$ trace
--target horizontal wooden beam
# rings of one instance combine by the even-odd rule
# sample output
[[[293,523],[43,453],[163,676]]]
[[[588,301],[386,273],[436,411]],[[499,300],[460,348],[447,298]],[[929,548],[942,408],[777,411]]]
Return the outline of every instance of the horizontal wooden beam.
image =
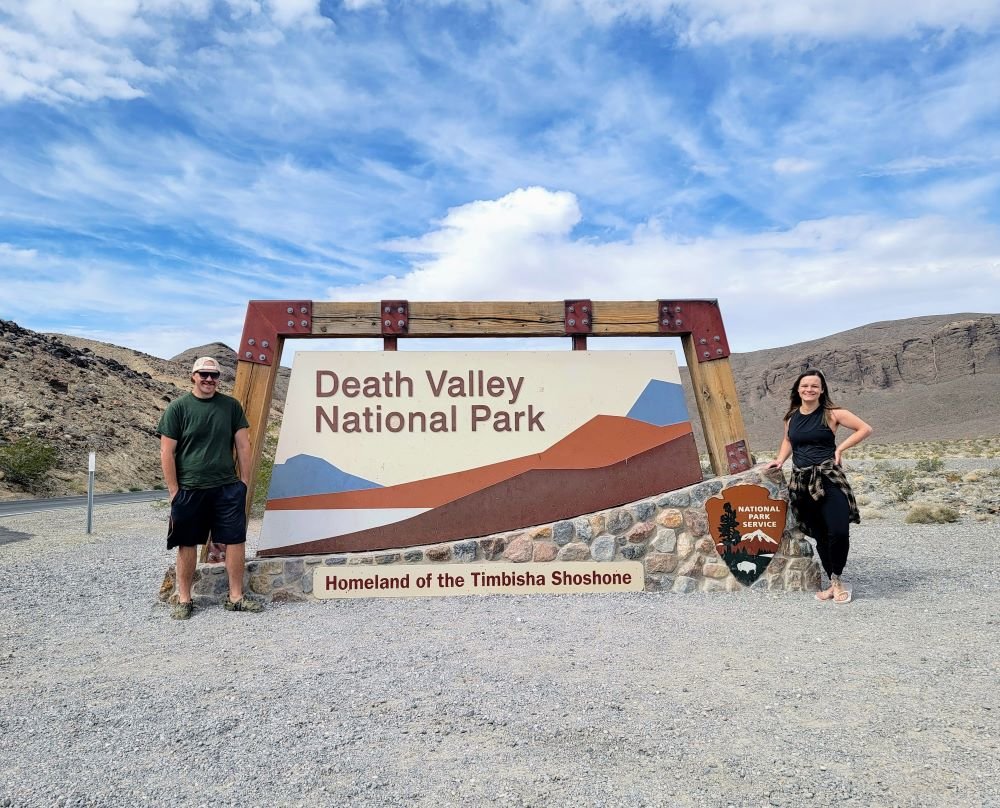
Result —
[[[408,304],[408,331],[404,336],[414,338],[536,337],[566,337],[564,302],[412,302]],[[314,302],[312,309],[312,327],[310,337],[366,337],[379,338],[383,336],[379,302]],[[589,336],[615,336],[622,337],[661,336],[658,302],[654,301],[593,301],[592,326]]]

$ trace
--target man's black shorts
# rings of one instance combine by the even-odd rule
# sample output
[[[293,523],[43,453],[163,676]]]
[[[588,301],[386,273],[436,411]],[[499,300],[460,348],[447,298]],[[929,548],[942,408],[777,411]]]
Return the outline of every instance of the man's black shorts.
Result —
[[[242,480],[226,485],[204,489],[180,489],[172,501],[167,541],[168,549],[180,546],[193,546],[206,543],[211,532],[212,541],[222,544],[238,544],[246,542],[246,521],[245,508],[247,489]]]

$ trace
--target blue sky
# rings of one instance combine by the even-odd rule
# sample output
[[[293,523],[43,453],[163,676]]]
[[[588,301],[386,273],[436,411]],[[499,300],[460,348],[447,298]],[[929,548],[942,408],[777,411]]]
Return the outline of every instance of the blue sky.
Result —
[[[719,298],[733,349],[744,351],[799,342],[882,319],[1000,308],[1000,3],[984,0],[683,0],[503,0],[0,0],[0,315],[32,329],[77,334],[167,356],[213,339],[237,344],[248,299],[433,300]]]

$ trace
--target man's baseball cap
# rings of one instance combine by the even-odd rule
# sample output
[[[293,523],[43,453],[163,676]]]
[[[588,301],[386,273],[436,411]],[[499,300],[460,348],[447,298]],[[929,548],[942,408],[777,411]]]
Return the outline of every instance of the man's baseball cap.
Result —
[[[216,359],[209,357],[201,357],[196,360],[192,369],[192,374],[201,371],[208,372],[221,373],[220,367]]]

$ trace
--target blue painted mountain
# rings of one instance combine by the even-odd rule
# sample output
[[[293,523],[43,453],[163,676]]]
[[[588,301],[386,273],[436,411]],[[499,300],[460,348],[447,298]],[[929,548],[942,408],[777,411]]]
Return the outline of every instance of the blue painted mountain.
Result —
[[[657,426],[664,426],[689,421],[682,385],[652,378],[628,413],[627,417]]]
[[[274,465],[267,499],[272,499],[378,488],[383,486],[343,471],[323,459],[304,454],[300,454],[288,459],[285,463]]]

